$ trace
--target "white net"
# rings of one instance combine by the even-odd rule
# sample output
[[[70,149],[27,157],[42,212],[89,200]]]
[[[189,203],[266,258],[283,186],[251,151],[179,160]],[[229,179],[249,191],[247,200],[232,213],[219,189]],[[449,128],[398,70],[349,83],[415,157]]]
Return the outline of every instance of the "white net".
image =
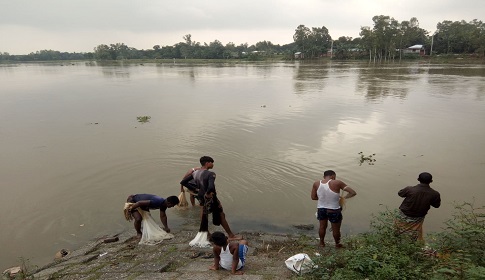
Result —
[[[156,245],[160,243],[166,239],[170,239],[175,236],[164,231],[155,221],[151,216],[150,212],[138,209],[142,216],[142,237],[139,244],[144,245]]]
[[[195,238],[191,241],[189,243],[190,246],[193,247],[205,248],[210,247],[212,246],[210,242],[208,240],[208,232],[204,232],[198,232]]]

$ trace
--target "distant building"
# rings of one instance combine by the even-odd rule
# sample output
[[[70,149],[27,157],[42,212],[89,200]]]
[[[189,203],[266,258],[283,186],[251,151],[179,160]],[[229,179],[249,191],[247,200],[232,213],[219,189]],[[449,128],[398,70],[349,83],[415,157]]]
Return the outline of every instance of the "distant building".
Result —
[[[424,45],[413,45],[403,50],[403,53],[406,54],[412,54],[421,55],[421,56],[425,55],[425,50],[423,46]]]
[[[295,52],[294,54],[294,58],[297,59],[302,59],[304,58],[304,54],[301,52]]]

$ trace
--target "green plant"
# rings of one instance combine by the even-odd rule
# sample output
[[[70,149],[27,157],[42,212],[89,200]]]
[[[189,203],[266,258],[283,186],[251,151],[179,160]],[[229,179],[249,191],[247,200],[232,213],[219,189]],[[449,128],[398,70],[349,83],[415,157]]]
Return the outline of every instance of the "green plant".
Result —
[[[314,261],[318,265],[317,269],[307,276],[313,279],[434,279],[484,279],[485,271],[485,223],[485,207],[475,207],[472,202],[455,205],[455,213],[446,223],[446,228],[441,232],[428,235],[429,244],[423,247],[422,243],[405,234],[398,234],[395,222],[398,217],[398,210],[386,210],[373,216],[369,232],[364,233],[350,237],[345,242],[348,248],[335,252],[327,251]]]
[[[441,232],[436,234],[433,239],[433,247],[437,250],[437,254],[440,260],[436,267],[436,274],[443,279],[484,279],[485,263],[485,245],[483,241],[485,238],[485,207],[475,207],[473,203],[465,203],[455,205],[456,210],[451,219],[445,222],[446,228]]]
[[[434,261],[423,254],[419,243],[412,240],[409,236],[397,234],[394,221],[397,217],[397,211],[392,211],[386,210],[373,217],[371,224],[371,228],[369,232],[353,236],[344,241],[348,248],[336,252],[330,255],[323,256],[315,261],[319,268],[318,270],[313,272],[313,278],[318,279],[424,279],[429,279],[431,275],[430,267],[432,267]]]
[[[372,157],[376,155],[375,153],[367,156],[364,156],[363,152],[360,152],[358,153],[360,157],[359,160],[359,165],[361,165],[365,162],[366,162],[370,165],[374,165],[374,164],[376,161],[377,160]]]
[[[138,116],[137,119],[138,122],[143,123],[149,122],[149,121],[151,118],[151,116]]]

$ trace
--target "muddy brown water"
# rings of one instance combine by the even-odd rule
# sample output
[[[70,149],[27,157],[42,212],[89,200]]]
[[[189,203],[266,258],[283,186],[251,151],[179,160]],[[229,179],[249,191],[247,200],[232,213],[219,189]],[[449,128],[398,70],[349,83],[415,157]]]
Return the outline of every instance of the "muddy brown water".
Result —
[[[324,62],[313,63],[299,62],[264,64],[209,64],[157,63],[106,65],[82,62],[67,63],[0,65],[0,182],[1,236],[0,270],[17,265],[21,256],[38,265],[51,261],[58,249],[76,249],[94,238],[132,229],[132,225],[124,220],[121,207],[130,193],[153,193],[163,196],[178,195],[180,178],[188,169],[198,165],[199,156],[210,155],[215,159],[216,185],[230,224],[235,231],[259,230],[271,232],[293,232],[295,224],[316,224],[315,213],[316,203],[310,199],[311,185],[327,169],[335,170],[338,177],[356,190],[358,195],[348,201],[344,211],[343,234],[347,235],[367,230],[373,213],[399,206],[398,189],[416,183],[417,175],[424,170],[434,175],[433,187],[442,193],[442,208],[430,210],[425,223],[425,231],[438,231],[453,212],[453,202],[473,201],[479,206],[484,204],[485,140],[485,69],[484,65],[434,64],[418,62],[387,64]],[[181,211],[169,209],[169,226],[175,231],[189,218],[197,222],[197,210]],[[359,161],[361,153],[376,160],[373,165]],[[137,123],[137,116],[151,116],[148,123]]]

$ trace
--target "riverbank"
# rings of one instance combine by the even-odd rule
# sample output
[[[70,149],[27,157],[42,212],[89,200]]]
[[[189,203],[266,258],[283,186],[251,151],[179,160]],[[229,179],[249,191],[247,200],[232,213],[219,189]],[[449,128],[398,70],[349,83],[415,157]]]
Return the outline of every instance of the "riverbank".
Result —
[[[281,234],[272,234],[260,232],[241,232],[244,238],[248,240],[250,249],[248,253],[244,276],[236,276],[225,270],[212,271],[207,268],[213,263],[213,258],[205,258],[206,254],[211,252],[212,248],[191,248],[188,243],[193,239],[198,230],[195,226],[189,226],[183,229],[173,231],[175,237],[156,246],[138,245],[138,241],[134,237],[134,229],[95,241],[59,259],[40,268],[29,270],[19,273],[16,279],[23,279],[27,277],[31,279],[170,279],[232,279],[236,277],[240,279],[288,279],[297,275],[285,266],[285,260],[291,256],[301,252],[313,256],[321,250],[317,248],[317,241],[313,236],[317,233],[313,230],[301,235]],[[212,228],[210,230],[220,230],[220,228]],[[334,250],[333,247],[325,250]],[[193,255],[199,255],[196,259]],[[3,279],[9,279],[5,275]]]

